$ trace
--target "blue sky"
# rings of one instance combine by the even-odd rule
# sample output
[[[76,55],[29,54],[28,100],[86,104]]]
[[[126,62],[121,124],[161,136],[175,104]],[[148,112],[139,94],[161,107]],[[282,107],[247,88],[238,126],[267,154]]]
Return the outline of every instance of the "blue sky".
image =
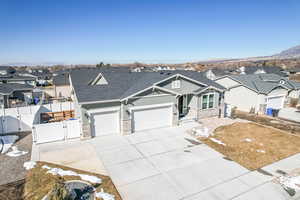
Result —
[[[202,60],[217,58],[230,58],[271,55],[287,48],[300,44],[300,0],[253,0],[245,1],[221,0],[217,1],[213,0],[127,0],[81,0],[2,0],[0,6],[0,64],[13,63],[43,63],[50,62],[71,64],[86,63],[96,63],[101,61],[115,63],[126,63],[135,61],[152,63],[163,62],[173,63]]]

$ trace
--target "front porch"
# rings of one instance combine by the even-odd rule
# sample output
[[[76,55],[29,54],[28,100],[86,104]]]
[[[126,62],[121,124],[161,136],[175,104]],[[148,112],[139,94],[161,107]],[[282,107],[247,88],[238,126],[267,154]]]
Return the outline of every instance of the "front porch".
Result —
[[[177,97],[177,106],[178,118],[178,122],[192,121],[198,121],[203,118],[205,118],[219,116],[219,117],[224,116],[224,103],[222,95],[224,94],[214,91],[208,91],[203,93],[197,94],[183,94]]]

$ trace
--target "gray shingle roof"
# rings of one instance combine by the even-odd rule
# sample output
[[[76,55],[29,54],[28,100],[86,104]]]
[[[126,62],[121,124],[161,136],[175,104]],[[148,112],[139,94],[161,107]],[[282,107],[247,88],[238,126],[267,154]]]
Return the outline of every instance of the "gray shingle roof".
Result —
[[[286,88],[290,90],[296,89],[300,89],[300,83],[294,82],[296,81],[291,81],[287,79],[276,74],[252,74],[248,75],[230,75],[228,76],[237,81],[243,85],[259,93],[267,94],[273,90],[274,89],[280,86]],[[280,83],[281,79],[285,83]]]
[[[53,85],[57,86],[70,85],[69,80],[69,76],[66,72],[65,74],[59,74],[53,77]]]
[[[0,94],[4,95],[8,95],[15,91],[24,90],[32,90],[34,89],[33,86],[25,84],[12,83],[9,83],[5,84],[0,84]]]
[[[221,86],[213,81],[207,79],[203,73],[188,71],[177,70],[157,72],[118,72],[104,71],[100,69],[90,69],[86,70],[74,70],[70,73],[72,82],[78,101],[82,103],[83,102],[102,101],[116,99],[122,99],[127,97],[147,88],[152,86],[153,84],[168,78],[177,74],[182,75],[199,82],[206,86],[213,86],[222,90],[226,89]],[[100,71],[108,83],[107,85],[88,85],[99,75]]]

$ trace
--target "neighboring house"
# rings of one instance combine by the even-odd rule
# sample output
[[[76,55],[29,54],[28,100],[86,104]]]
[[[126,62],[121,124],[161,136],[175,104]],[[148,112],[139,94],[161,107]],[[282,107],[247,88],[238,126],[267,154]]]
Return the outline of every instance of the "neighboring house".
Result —
[[[206,77],[211,80],[214,80],[218,78],[226,75],[229,75],[235,72],[233,71],[235,70],[229,69],[213,68],[211,69],[210,69],[206,71],[205,72]]]
[[[59,74],[53,77],[53,79],[54,95],[53,97],[55,98],[62,99],[67,99],[71,97],[71,89],[69,79],[69,73],[61,73],[63,74]],[[83,76],[85,75],[83,74],[82,74]]]
[[[253,74],[276,74],[282,77],[288,77],[288,76],[281,67],[273,66],[252,66],[244,67],[244,66],[239,68],[235,71],[238,72],[240,74],[248,74],[246,75]]]
[[[224,99],[225,103],[235,107],[239,110],[245,111],[249,112],[249,111],[254,109],[255,112],[259,112],[264,113],[267,108],[282,109],[284,105],[288,103],[290,98],[299,98],[300,92],[300,83],[293,81],[291,81],[285,78],[275,74],[266,74],[262,74],[242,75],[230,75],[219,78],[215,81],[218,83],[226,88],[227,88]]]
[[[16,71],[13,67],[9,66],[0,66],[0,76],[6,76],[4,75],[14,74]]]
[[[52,73],[47,69],[28,69],[30,70],[17,71],[18,75],[24,76],[27,77],[31,77],[35,79],[36,81],[36,86],[47,86],[51,85],[52,75]]]
[[[290,75],[299,75],[300,73],[300,67],[294,67],[296,68],[291,68],[287,70]]]
[[[82,121],[82,127],[83,137],[89,137],[113,134],[130,134],[139,131],[155,128],[172,126],[176,126],[183,120],[195,120],[206,117],[217,116],[223,112],[223,94],[224,88],[218,84],[206,78],[203,73],[188,71],[141,72],[105,72],[98,69],[90,70],[75,70],[70,73],[70,81],[71,87],[74,93],[75,109],[75,117]]]
[[[3,108],[7,108],[21,106],[25,106],[32,103],[33,99],[32,98],[33,86],[28,85],[24,84],[12,83],[9,83],[5,84],[0,84],[0,107]]]
[[[34,86],[35,86],[35,78],[32,77],[22,76],[18,74],[17,74],[15,69],[9,66],[0,66],[0,84],[13,83],[24,84],[28,84]]]

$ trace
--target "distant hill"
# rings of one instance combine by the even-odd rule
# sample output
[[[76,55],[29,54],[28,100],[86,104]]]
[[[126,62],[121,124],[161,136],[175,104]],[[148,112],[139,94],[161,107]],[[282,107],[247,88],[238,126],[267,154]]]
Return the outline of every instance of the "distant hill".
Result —
[[[276,55],[274,55],[275,57],[286,58],[296,58],[300,57],[300,45],[293,47],[283,51]]]

